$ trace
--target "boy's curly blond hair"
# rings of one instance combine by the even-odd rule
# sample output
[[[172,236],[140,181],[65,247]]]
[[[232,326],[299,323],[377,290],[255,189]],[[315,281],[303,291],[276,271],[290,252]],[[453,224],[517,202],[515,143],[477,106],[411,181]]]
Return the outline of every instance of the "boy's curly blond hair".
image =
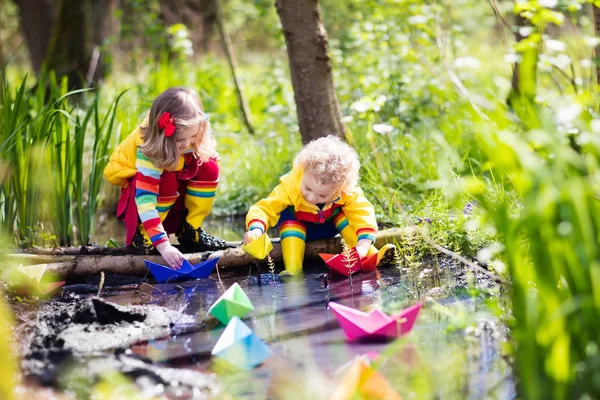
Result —
[[[336,188],[347,193],[352,193],[358,184],[360,163],[357,153],[353,148],[337,136],[330,135],[310,142],[303,147],[294,160],[294,168],[302,167],[304,171],[311,170],[320,185],[331,185]]]

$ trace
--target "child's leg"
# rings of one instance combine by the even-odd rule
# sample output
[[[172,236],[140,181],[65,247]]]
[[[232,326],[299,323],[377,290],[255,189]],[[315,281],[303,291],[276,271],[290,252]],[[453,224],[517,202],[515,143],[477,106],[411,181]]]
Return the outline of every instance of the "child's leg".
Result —
[[[302,222],[295,220],[293,211],[288,208],[281,214],[278,226],[285,269],[288,274],[294,275],[300,273],[302,269],[305,251],[306,239],[306,227]]]
[[[222,240],[209,235],[201,229],[204,220],[210,212],[213,205],[219,177],[219,168],[217,162],[212,159],[199,165],[196,175],[191,179],[187,181],[184,202],[184,206],[187,212],[178,235],[181,243],[187,245],[194,247],[197,251],[208,250],[218,250],[226,247],[226,243]]]

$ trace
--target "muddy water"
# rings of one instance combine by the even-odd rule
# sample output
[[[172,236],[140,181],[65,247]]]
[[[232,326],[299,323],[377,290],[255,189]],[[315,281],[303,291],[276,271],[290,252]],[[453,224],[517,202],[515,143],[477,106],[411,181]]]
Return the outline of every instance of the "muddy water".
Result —
[[[76,381],[87,382],[87,387],[108,369],[119,371],[134,381],[146,394],[175,398],[223,398],[326,399],[331,397],[351,361],[358,356],[366,356],[404,399],[475,399],[488,398],[511,399],[516,397],[515,388],[507,362],[500,352],[507,333],[496,317],[503,314],[503,293],[484,276],[467,274],[463,267],[442,259],[417,268],[394,268],[368,274],[357,274],[352,280],[329,277],[323,264],[308,265],[301,278],[282,277],[250,266],[247,273],[214,274],[208,279],[171,284],[107,277],[102,299],[120,308],[116,310],[88,299],[97,289],[97,277],[87,282],[67,285],[61,297],[43,308],[41,313],[51,319],[35,322],[35,326],[58,326],[57,330],[47,335],[39,329],[33,333],[32,348],[36,353],[24,361],[24,368],[38,380],[66,389],[79,398],[88,391],[65,383],[66,365],[78,365]],[[225,328],[206,311],[233,282],[239,282],[256,309],[243,319],[270,347],[272,355],[262,366],[245,373],[226,372],[212,363],[210,352]],[[347,343],[332,312],[326,308],[329,300],[363,310],[380,308],[387,312],[394,312],[421,301],[425,304],[411,334],[391,343]],[[229,240],[238,240],[241,234],[238,221],[220,222],[206,227],[208,231]],[[97,319],[70,317],[83,309],[72,306],[84,303]],[[119,238],[119,225],[96,240],[100,243],[111,237]]]
[[[256,269],[245,276],[229,274],[204,280],[164,285],[144,285],[136,292],[129,291],[106,299],[117,304],[155,304],[181,313],[183,320],[174,322],[170,334],[131,346],[132,353],[150,360],[154,364],[187,370],[216,371],[222,389],[237,397],[245,394],[252,398],[329,398],[348,364],[355,356],[364,355],[374,360],[379,370],[404,398],[514,398],[515,394],[509,370],[500,352],[500,345],[505,334],[484,303],[502,304],[495,301],[496,289],[482,277],[476,277],[469,290],[462,282],[465,272],[449,263],[432,267],[413,273],[396,269],[357,275],[351,279],[332,279],[326,275],[324,266],[318,265],[307,268],[305,275],[298,279],[263,273],[259,278]],[[274,353],[263,365],[251,372],[232,376],[212,365],[209,353],[224,329],[206,310],[234,281],[240,284],[256,308],[244,320],[270,347]],[[425,304],[417,323],[410,335],[393,343],[347,343],[333,314],[326,308],[329,300],[364,310],[379,307],[391,313],[422,300]]]

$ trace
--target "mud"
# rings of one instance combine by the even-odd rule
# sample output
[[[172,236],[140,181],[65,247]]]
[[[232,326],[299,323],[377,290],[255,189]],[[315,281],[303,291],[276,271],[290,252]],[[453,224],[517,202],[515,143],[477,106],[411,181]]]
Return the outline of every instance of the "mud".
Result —
[[[170,398],[207,398],[233,391],[230,384],[217,385],[216,375],[204,372],[212,370],[210,351],[224,328],[206,311],[232,282],[238,282],[254,304],[255,310],[243,320],[272,348],[273,356],[250,376],[236,382],[250,398],[267,398],[256,393],[269,390],[271,398],[279,398],[279,386],[274,382],[302,381],[304,374],[317,372],[328,379],[335,376],[341,365],[364,353],[383,354],[386,348],[385,343],[347,344],[335,318],[327,308],[327,301],[335,301],[360,309],[379,307],[388,312],[394,312],[419,299],[426,302],[431,299],[451,310],[458,310],[475,316],[467,326],[451,326],[434,307],[425,306],[413,334],[412,350],[383,357],[382,373],[395,379],[400,391],[402,387],[401,378],[417,368],[403,365],[414,358],[410,353],[451,355],[449,350],[463,349],[467,362],[460,365],[462,384],[446,387],[451,380],[448,376],[433,385],[443,398],[465,389],[469,394],[462,398],[484,398],[492,392],[502,398],[515,398],[514,385],[500,349],[507,335],[503,326],[485,312],[482,300],[502,293],[488,276],[479,272],[470,273],[461,265],[446,257],[433,257],[414,267],[390,268],[375,272],[358,274],[350,280],[329,276],[323,264],[306,266],[302,280],[284,277],[263,267],[249,266],[246,277],[230,272],[210,279],[169,284],[146,283],[139,279],[107,274],[102,291],[107,300],[91,297],[98,291],[99,278],[91,277],[68,283],[60,297],[40,306],[37,318],[30,326],[31,332],[23,363],[24,373],[47,385],[75,394],[75,398],[88,398],[94,383],[109,371],[117,371],[129,377],[146,395]],[[256,387],[256,374],[262,374],[269,377]],[[22,321],[32,317],[32,312],[24,310]]]
[[[214,390],[209,386],[214,379],[199,373],[191,371],[176,372],[171,369],[151,365],[143,360],[126,354],[125,349],[135,343],[152,339],[166,335],[175,320],[185,324],[187,317],[178,312],[154,305],[134,306],[119,306],[94,297],[74,302],[51,302],[40,306],[32,334],[28,341],[28,350],[24,355],[22,363],[23,372],[29,378],[34,377],[46,385],[55,385],[59,376],[68,367],[74,365],[85,370],[82,374],[92,380],[106,371],[118,371],[140,381],[140,387],[145,387],[160,391],[169,390],[169,386],[186,387],[190,393]]]

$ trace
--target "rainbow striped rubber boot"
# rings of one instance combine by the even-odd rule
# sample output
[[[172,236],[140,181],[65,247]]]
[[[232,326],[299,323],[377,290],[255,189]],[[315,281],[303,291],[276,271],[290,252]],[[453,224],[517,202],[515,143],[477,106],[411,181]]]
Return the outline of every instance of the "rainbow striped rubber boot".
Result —
[[[279,227],[281,246],[285,270],[282,274],[289,275],[296,275],[302,272],[306,241],[306,227],[300,222],[292,220],[288,220],[281,223]]]

